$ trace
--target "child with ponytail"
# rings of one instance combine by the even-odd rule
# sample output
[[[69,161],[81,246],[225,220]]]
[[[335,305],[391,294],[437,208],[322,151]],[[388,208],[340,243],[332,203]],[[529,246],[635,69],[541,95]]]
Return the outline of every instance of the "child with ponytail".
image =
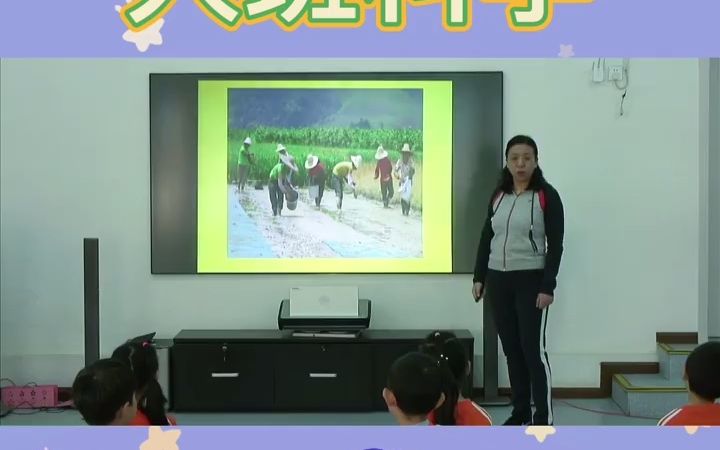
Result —
[[[176,425],[174,418],[166,415],[165,407],[167,400],[157,379],[159,367],[157,352],[151,341],[147,340],[130,340],[115,349],[111,358],[124,362],[134,374],[137,403],[137,413],[131,425],[149,426],[154,425]]]
[[[492,422],[490,415],[482,408],[471,400],[462,398],[460,392],[470,371],[470,361],[464,346],[452,332],[436,331],[427,336],[426,341],[420,348],[421,352],[430,355],[447,367],[451,374],[450,378],[445,377],[446,385],[443,389],[446,399],[450,399],[429,414],[428,419],[431,424],[446,425],[475,426],[491,426]]]

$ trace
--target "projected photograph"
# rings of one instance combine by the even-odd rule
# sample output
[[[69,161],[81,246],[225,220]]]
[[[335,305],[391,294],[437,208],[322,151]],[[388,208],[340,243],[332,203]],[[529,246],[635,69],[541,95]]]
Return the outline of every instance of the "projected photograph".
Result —
[[[227,156],[228,258],[347,258],[368,259],[423,258],[423,89],[285,89],[232,88],[227,90]]]

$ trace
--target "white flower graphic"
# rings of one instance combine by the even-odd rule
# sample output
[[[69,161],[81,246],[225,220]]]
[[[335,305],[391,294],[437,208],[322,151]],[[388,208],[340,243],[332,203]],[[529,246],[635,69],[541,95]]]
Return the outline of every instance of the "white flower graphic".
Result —
[[[525,434],[534,436],[538,442],[542,443],[546,440],[548,436],[556,434],[556,429],[552,426],[530,426],[526,428]]]
[[[710,426],[685,426],[684,428],[688,435],[694,435],[699,429],[700,428],[710,428]]]
[[[177,429],[163,431],[159,426],[151,426],[148,430],[148,439],[140,445],[140,450],[179,450],[179,446],[176,444],[181,434],[181,430]]]
[[[560,46],[560,50],[558,56],[564,58],[569,58],[574,56],[575,55],[573,45],[569,44],[561,44]]]

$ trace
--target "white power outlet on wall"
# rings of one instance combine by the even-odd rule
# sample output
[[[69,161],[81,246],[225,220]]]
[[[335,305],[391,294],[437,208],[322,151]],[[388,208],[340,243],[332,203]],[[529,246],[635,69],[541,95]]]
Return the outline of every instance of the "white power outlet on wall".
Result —
[[[624,72],[624,68],[621,66],[610,66],[608,72],[608,79],[611,81],[621,81],[623,80]]]

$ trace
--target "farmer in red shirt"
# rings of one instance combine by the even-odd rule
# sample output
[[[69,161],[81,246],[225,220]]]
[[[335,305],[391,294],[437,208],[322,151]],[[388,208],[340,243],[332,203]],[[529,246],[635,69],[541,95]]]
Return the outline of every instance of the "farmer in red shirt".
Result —
[[[308,155],[305,163],[305,167],[307,171],[310,189],[310,197],[314,197],[316,206],[319,207],[323,196],[326,179],[326,170],[324,165],[319,161],[319,157],[311,154]]]

